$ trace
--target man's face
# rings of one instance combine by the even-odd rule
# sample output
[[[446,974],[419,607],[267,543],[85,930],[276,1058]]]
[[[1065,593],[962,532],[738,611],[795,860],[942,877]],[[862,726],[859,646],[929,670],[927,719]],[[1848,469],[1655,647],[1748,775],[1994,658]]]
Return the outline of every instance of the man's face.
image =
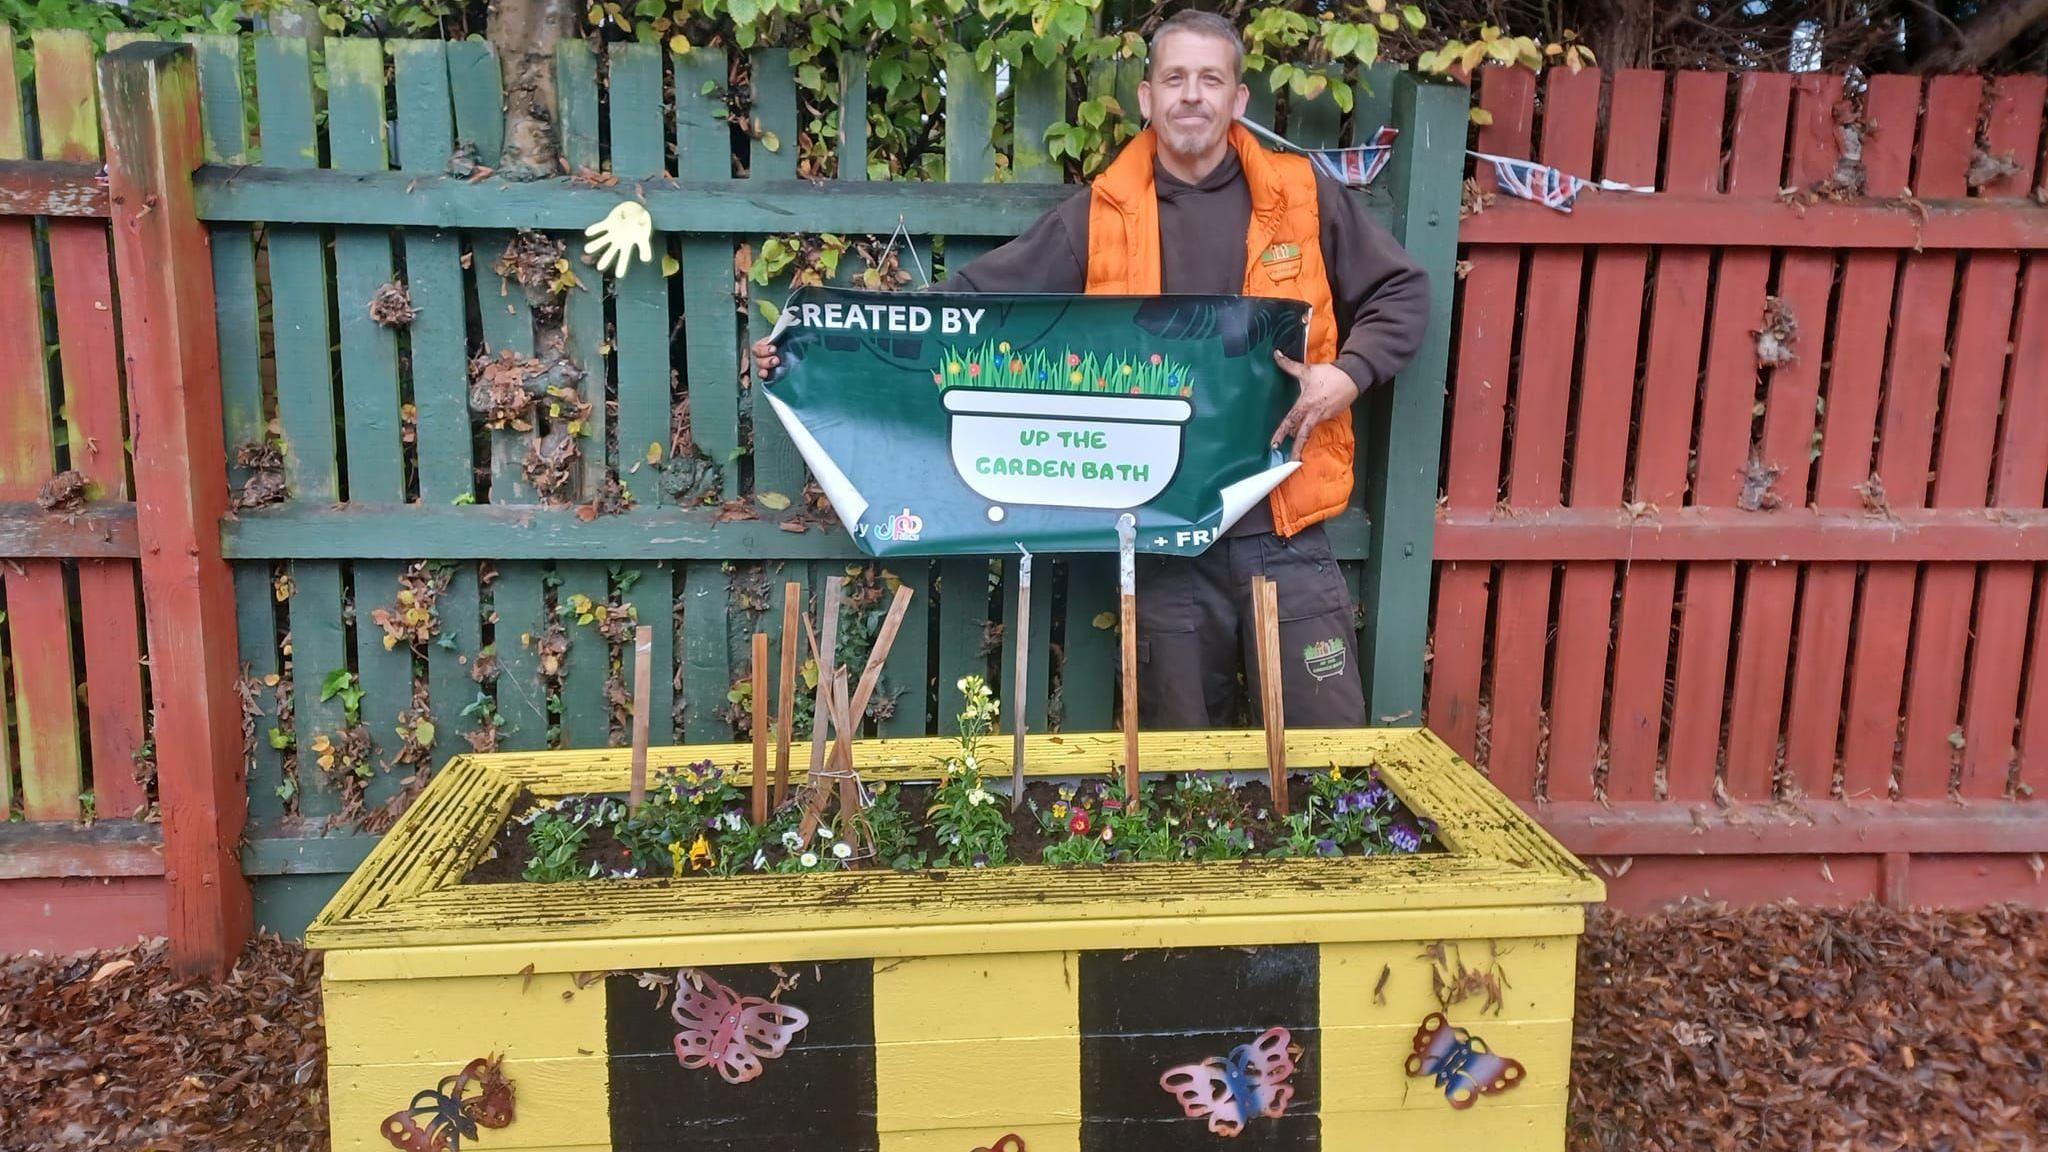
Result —
[[[1175,31],[1159,41],[1147,77],[1139,86],[1140,110],[1158,132],[1162,148],[1177,155],[1193,158],[1207,155],[1221,144],[1232,121],[1245,110],[1249,90],[1237,79],[1233,46],[1225,39],[1199,33]]]

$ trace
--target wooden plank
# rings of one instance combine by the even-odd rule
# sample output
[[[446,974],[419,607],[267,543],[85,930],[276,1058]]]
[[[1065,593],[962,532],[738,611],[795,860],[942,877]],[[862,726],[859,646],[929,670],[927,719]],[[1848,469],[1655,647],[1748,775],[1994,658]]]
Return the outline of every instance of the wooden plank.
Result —
[[[1118,640],[1113,628],[1117,617],[1116,561],[1112,556],[1076,555],[1068,557],[1058,566],[1065,593],[1065,613],[1062,651],[1059,730],[1072,732],[1105,731],[1111,729]]]
[[[79,795],[85,783],[74,695],[77,676],[72,664],[71,617],[61,566],[55,559],[12,563],[0,569],[0,584],[8,609],[5,627],[16,674],[12,701],[17,730],[22,809],[28,820],[72,820],[80,814]],[[0,500],[30,502],[56,470],[55,423],[42,343],[42,313],[33,221],[0,218],[0,314],[27,320],[0,325]],[[0,61],[0,159],[24,158],[26,141],[12,56]]]
[[[1886,252],[1850,252],[1845,255],[1838,298],[1820,456],[1815,468],[1814,504],[1821,509],[1862,509],[1870,469],[1898,261]],[[1789,776],[1809,795],[1828,794],[1833,786],[1858,570],[1853,564],[1827,563],[1807,567],[1788,712],[1786,760]],[[1899,196],[1908,185],[1922,81],[1912,76],[1873,76],[1865,95],[1862,140],[1866,192],[1873,197]]]
[[[1054,124],[1064,120],[1067,71],[1064,61],[1043,66],[1029,59],[1011,62],[1013,118],[1011,173],[1019,182],[1058,184],[1064,179],[1061,166],[1052,159],[1045,143],[1046,134]]]
[[[884,670],[885,684],[895,697],[895,711],[877,726],[882,736],[923,736],[928,732],[931,718],[928,701],[931,674],[929,640],[935,614],[931,586],[934,565],[920,561],[892,561],[883,568],[884,576],[892,575],[913,592],[913,600],[905,616],[895,644],[890,648]],[[828,563],[816,566],[828,575],[836,570]]]
[[[2048,225],[2036,213],[1954,197],[1926,197],[1926,211],[1882,202],[1814,203],[1739,202],[1661,193],[1657,197],[1613,196],[1582,198],[1568,216],[1531,203],[1504,201],[1467,223],[1462,239],[1471,244],[1564,245],[1598,242],[1617,235],[1656,245],[1763,249],[1882,249],[1894,251],[1952,251],[1988,248],[2038,249],[2048,244]]]
[[[0,216],[39,216],[65,218],[104,218],[109,214],[105,188],[97,180],[98,165],[48,161],[33,161],[10,157],[0,159]]]
[[[1989,637],[2026,635],[2033,603],[2034,568],[2029,564],[1993,564],[1985,566],[1975,633],[1980,643],[1972,662],[1969,699],[1964,722],[1965,745],[1959,792],[1965,797],[1994,798],[2007,794],[2010,771],[2018,762],[2017,721],[2026,718],[2020,713],[2022,680],[2026,667],[2024,651],[2013,644],[1986,642]],[[1999,507],[2037,507],[2048,478],[2048,261],[2037,255],[2029,260],[2020,292],[1996,476],[1991,499]]]
[[[496,579],[490,583],[490,615],[495,625],[493,648],[500,662],[496,687],[496,704],[501,720],[499,748],[514,751],[549,747],[550,686],[543,681],[538,648],[548,623],[541,565],[528,563],[500,564]]]
[[[1930,252],[1908,255],[1901,275],[1875,469],[1890,509],[1925,507],[1936,414],[1939,405],[1950,306],[1955,286],[1955,253]],[[1913,564],[1874,564],[1865,577],[1850,686],[1843,754],[1847,795],[1882,795],[1892,782],[1909,645],[1919,567]],[[1963,194],[1982,89],[1979,78],[1950,76],[1930,80],[1913,184],[1917,194],[1939,197]],[[1901,780],[1902,795],[1917,797],[1946,793],[1946,773],[1937,783],[1918,771],[1910,782]]]
[[[250,896],[234,853],[247,811],[241,772],[233,586],[219,547],[219,521],[226,509],[225,454],[207,232],[194,214],[189,174],[200,160],[199,95],[194,56],[182,46],[134,45],[111,54],[100,65],[117,271],[124,308],[124,340],[138,436],[135,461],[143,553],[141,564],[157,698],[159,787],[163,812],[173,963],[181,972],[224,974],[246,939],[252,919]]]
[[[1027,731],[1040,732],[1048,730],[1048,693],[1049,689],[1051,612],[1047,566],[1043,561],[1035,561],[1033,575],[1034,591],[1029,618],[1021,632],[1018,624],[1017,581],[1018,561],[1013,558],[1003,560],[1003,643],[996,667],[1001,679],[999,697],[1003,703],[1004,729],[1009,727],[1008,718],[1014,715],[1014,700],[1020,689],[1024,694]],[[1025,637],[1031,645],[1026,672],[1027,683],[1021,687],[1014,683],[1017,646],[1019,636]]]
[[[1499,488],[1521,254],[1502,249],[1473,251],[1464,284],[1457,376],[1452,391],[1446,486],[1447,507],[1490,509],[1502,498]],[[1492,567],[1453,562],[1439,569],[1430,686],[1425,715],[1427,724],[1463,755],[1476,760],[1482,707],[1481,689]],[[1528,156],[1532,134],[1535,96],[1533,76],[1522,70],[1489,68],[1479,74],[1479,104],[1493,119],[1478,132],[1479,149],[1499,155]],[[1492,169],[1481,165],[1474,177],[1484,189],[1494,188]]]
[[[613,281],[618,409],[618,465],[622,478],[642,505],[652,507],[667,501],[660,468],[671,465],[671,380],[668,282],[661,263],[669,244],[662,235],[652,267],[635,267]],[[666,127],[663,115],[663,51],[656,45],[622,44],[609,48],[610,121],[612,169],[624,188],[637,188],[641,179],[666,176]]]
[[[728,500],[739,493],[740,466],[738,357],[739,328],[733,300],[734,247],[731,235],[703,238],[687,237],[680,241],[684,348],[683,376],[695,445],[724,474],[718,497]],[[716,93],[727,85],[727,61],[722,50],[699,50],[674,58],[679,175],[696,181],[731,181],[729,125],[715,116],[724,106]],[[815,227],[823,227],[820,220],[808,215],[801,217]],[[750,194],[756,190],[751,183],[740,191]],[[658,217],[656,229],[669,230]]]
[[[1741,509],[1692,507],[1638,517],[1608,509],[1570,509],[1535,515],[1447,511],[1438,517],[1439,551],[1447,559],[1462,561],[1621,561],[1653,563],[1679,560],[1793,562],[1917,562],[1933,555],[1957,562],[2048,560],[2048,518],[2038,509],[1902,509],[1890,517],[1838,509],[1784,508],[1764,518]]]
[[[1571,505],[1576,508],[1612,508],[1622,504],[1634,394],[1635,368],[1649,249],[1619,245],[1598,249],[1586,306],[1585,348],[1572,449]],[[1553,802],[1592,798],[1598,766],[1616,570],[1610,562],[1568,564],[1562,577],[1559,599],[1546,794]],[[1614,76],[1603,175],[1629,184],[1651,184],[1655,182],[1663,110],[1664,74],[1650,71],[1624,71]]]
[[[92,507],[70,515],[52,515],[30,499],[0,502],[0,559],[49,559],[134,560],[139,554],[133,505],[125,502]]]
[[[256,295],[254,238],[251,229],[222,226],[211,230],[211,249],[220,354],[224,433],[227,449],[270,437],[263,393],[260,313]],[[249,812],[252,823],[283,816],[283,752],[270,739],[278,716],[271,679],[282,674],[270,565],[234,565],[238,660],[257,688],[256,734],[245,750]],[[193,37],[201,94],[204,147],[208,163],[244,163],[249,156],[240,41],[230,36]],[[231,465],[231,482],[245,477]]]
[[[732,729],[716,712],[724,706],[734,677],[728,633],[730,603],[728,585],[720,564],[697,562],[684,566],[682,630],[683,662],[681,687],[684,694],[683,737],[689,744],[731,739]]]
[[[605,692],[613,653],[610,644],[591,626],[578,624],[568,598],[580,593],[600,605],[610,603],[610,582],[606,564],[600,560],[583,560],[557,565],[556,617],[569,634],[560,694],[560,747],[601,747],[609,744],[610,708]],[[582,286],[569,289],[564,307],[565,353],[587,373],[581,391],[593,408],[582,440],[581,497],[595,498],[608,472],[604,301],[606,278],[590,267],[578,265]],[[588,42],[573,39],[558,46],[556,63],[557,123],[563,137],[563,158],[573,169],[596,171],[601,167],[599,96],[595,57]],[[580,232],[559,236],[572,254],[579,253],[584,238]],[[659,267],[639,271],[658,275]]]
[[[401,502],[407,497],[401,438],[400,389],[396,332],[369,318],[368,303],[380,288],[395,279],[390,234],[361,228],[338,228],[333,242],[347,483],[350,500]],[[363,696],[361,715],[373,745],[377,772],[365,784],[365,802],[373,808],[396,794],[403,781],[390,772],[400,713],[411,706],[413,673],[410,646],[386,647],[384,632],[370,620],[375,608],[394,605],[403,569],[393,562],[363,561],[352,566],[356,626],[354,664]],[[337,38],[325,42],[330,164],[341,170],[383,171],[389,161],[385,106],[385,62],[382,42],[365,38]]]
[[[1518,509],[1548,508],[1559,503],[1577,343],[1559,338],[1559,333],[1577,330],[1584,249],[1567,247],[1541,250],[1531,255],[1522,300],[1523,316],[1510,445],[1507,503]],[[1490,773],[1497,786],[1515,799],[1534,795],[1547,717],[1544,688],[1554,565],[1545,561],[1506,564],[1501,573],[1492,655]],[[1549,71],[1545,97],[1541,160],[1567,172],[1590,172],[1601,87],[1599,70]],[[1558,677],[1587,676],[1586,691],[1599,695],[1600,667],[1558,668]],[[1591,760],[1569,770],[1591,776]]]
[[[1750,431],[1757,373],[1754,331],[1762,315],[1771,260],[1768,253],[1744,251],[1723,254],[1717,272],[1703,388],[1692,504],[1725,508],[1736,504],[1751,446]],[[1686,569],[1667,769],[1668,796],[1693,800],[1712,795],[1717,786],[1716,767],[1726,697],[1736,576],[1733,565],[1694,563]],[[1783,164],[1792,78],[1781,74],[1749,74],[1740,79],[1728,191],[1731,198],[1775,196]]]
[[[1790,565],[1766,564],[1747,569],[1741,619],[1737,626],[1733,694],[1724,756],[1726,793],[1737,800],[1772,798],[1781,745],[1780,732],[1800,572]],[[1793,347],[1793,361],[1769,369],[1761,439],[1754,451],[1765,468],[1781,469],[1774,488],[1781,502],[1799,504],[1807,492],[1824,357],[1818,345],[1824,340],[1836,267],[1833,253],[1802,251],[1785,254],[1778,271],[1774,294],[1807,335]],[[1834,113],[1841,96],[1840,78],[1806,74],[1795,82],[1788,185],[1811,188],[1834,173],[1841,148]]]
[[[461,496],[474,494],[471,422],[467,401],[467,339],[460,237],[448,231],[412,228],[402,236],[407,282],[418,315],[408,328],[420,498],[427,504],[446,505]],[[436,40],[392,41],[401,170],[423,174],[443,171],[455,143],[447,46]]]
[[[755,51],[751,56],[750,99],[758,133],[751,142],[748,169],[749,181],[794,178],[797,172],[797,136],[799,123],[795,83],[788,50],[778,48]],[[807,473],[793,442],[748,368],[748,400],[752,417],[754,490],[758,493],[779,493],[798,501]],[[747,315],[748,342],[765,334],[773,323],[762,302],[777,310],[792,288],[787,274],[750,288],[756,306]],[[758,252],[767,235],[758,234],[751,238]],[[729,374],[737,374],[743,365],[730,360]],[[785,234],[792,230],[785,225],[772,231]],[[806,221],[801,230],[810,231],[812,226]]]
[[[516,219],[537,230],[579,230],[618,203],[619,191],[573,184],[566,177],[514,184],[488,180],[473,184],[464,179],[323,171],[288,174],[208,166],[199,172],[202,217],[210,223],[253,223],[272,218],[310,224],[481,229]],[[903,214],[902,188],[885,182],[841,190],[828,183],[789,179],[731,182],[692,171],[696,162],[687,151],[679,179],[638,182],[657,230],[695,237],[774,232],[802,220],[805,231],[888,235]],[[1063,186],[1020,183],[968,190],[918,183],[919,229],[998,241],[1018,234],[1072,192]],[[2039,235],[2029,228],[2004,223],[1970,228],[1959,239],[2026,245]],[[690,75],[724,82],[724,67],[715,50],[699,49],[676,61]],[[462,49],[487,49],[480,41],[450,42],[451,69],[458,77],[483,75],[456,66]],[[682,98],[714,108],[723,105],[697,96],[702,80]],[[467,103],[457,87],[458,122]]]
[[[1356,500],[1369,513],[1371,562],[1365,566],[1357,589],[1371,662],[1363,667],[1369,716],[1375,723],[1409,723],[1421,715],[1429,637],[1428,602],[1433,573],[1430,520],[1440,475],[1444,396],[1457,287],[1457,205],[1461,196],[1464,158],[1450,149],[1422,149],[1420,141],[1455,137],[1466,130],[1469,96],[1464,87],[1427,84],[1389,72],[1374,72],[1411,147],[1396,151],[1383,178],[1392,195],[1392,230],[1407,251],[1428,271],[1431,283],[1428,328],[1417,354],[1394,383],[1354,409],[1354,423],[1365,458],[1380,463],[1366,469]]]
[[[1985,253],[1974,255],[1962,287],[1961,315],[1966,326],[1985,323],[1972,308],[1972,299],[1984,299],[1983,277],[2003,285],[2005,294],[1987,300],[1992,316],[2015,316],[2009,347],[2000,333],[1974,345],[1958,332],[1935,501],[1938,506],[1977,490],[1979,502],[2002,506],[2038,506],[2042,483],[2036,479],[2028,495],[2025,478],[2042,476],[2041,428],[2020,426],[2036,423],[2043,378],[2048,376],[2048,353],[2038,346],[2042,322],[2026,312],[2043,293],[2018,283],[2021,265],[2017,254]],[[1969,687],[1960,727],[1963,742],[1955,785],[1962,796],[1989,799],[2004,796],[2016,749],[2019,674],[2024,661],[2028,611],[2028,573],[2006,566],[1990,566],[1983,569],[1969,665]],[[2044,98],[2048,98],[2048,77],[2002,77],[1995,80],[1985,130],[1987,151],[2014,156],[2018,169],[1984,186],[1982,195],[1993,198],[2025,196],[2034,185],[2042,138]],[[1999,395],[2004,417],[2004,428],[1977,426],[1988,454],[1992,439],[1998,438],[1996,475],[1990,475],[1991,460],[1983,460],[1990,492],[1969,483],[1974,471],[1956,477],[1964,492],[1945,492],[1959,457],[1975,467],[1977,459],[1951,450],[1948,438],[1981,414],[1963,411],[1955,393],[1966,379],[1980,396]],[[1955,581],[1943,565],[1929,572],[1929,600],[1940,610],[1935,586]],[[1910,763],[1917,743],[1909,701],[1906,755]],[[2002,346],[2012,359],[2009,368],[1998,353]]]
[[[408,287],[418,314],[408,329],[420,504],[454,511],[454,500],[475,496],[471,418],[467,402],[468,344],[461,237],[452,232],[413,228],[401,237]],[[438,603],[440,638],[426,650],[429,710],[436,728],[429,763],[437,766],[446,756],[470,747],[458,732],[469,725],[460,713],[480,696],[471,674],[471,662],[483,643],[478,575],[473,565],[457,564],[450,571]],[[444,170],[455,143],[448,47],[438,40],[392,41],[400,169],[425,174]]]
[[[287,487],[294,501],[311,506],[330,506],[340,499],[329,292],[323,237],[317,228],[272,226],[266,228],[278,418],[283,438]],[[320,701],[323,682],[331,672],[348,668],[342,621],[343,593],[341,565],[324,561],[293,563],[287,567],[296,747],[301,751],[298,810],[306,816],[328,815],[340,809],[339,792],[314,764],[310,747],[317,736],[339,732],[345,721],[340,700]],[[310,53],[306,40],[260,36],[255,45],[260,130],[266,166],[307,170],[319,162]]]
[[[123,389],[119,370],[107,227],[97,220],[49,220],[47,230],[71,467],[87,476],[93,500],[129,499]],[[79,621],[85,677],[83,684],[96,811],[105,816],[129,816],[148,802],[135,774],[135,758],[146,735],[141,665],[142,653],[136,571],[133,563],[80,560],[77,565]],[[80,31],[41,31],[35,37],[37,100],[43,155],[65,161],[97,162],[100,149],[91,39]]]
[[[1700,249],[1663,249],[1657,254],[1639,422],[1641,429],[1628,490],[1635,502],[1676,510],[1685,500],[1695,398],[1704,336],[1711,253]],[[1641,800],[1656,796],[1666,709],[1666,676],[1679,567],[1671,563],[1644,563],[1630,552],[1623,572],[1608,723],[1609,757],[1606,794],[1611,800]],[[1673,80],[1665,182],[1675,191],[1715,192],[1718,188],[1727,77],[1716,73],[1679,72]]]

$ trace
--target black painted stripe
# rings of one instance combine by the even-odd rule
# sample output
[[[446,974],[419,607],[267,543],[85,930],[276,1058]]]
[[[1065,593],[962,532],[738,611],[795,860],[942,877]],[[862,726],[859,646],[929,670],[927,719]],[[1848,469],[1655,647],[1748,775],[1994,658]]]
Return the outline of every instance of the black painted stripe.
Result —
[[[759,1078],[737,1086],[726,1082],[715,1069],[684,1069],[675,1057],[674,1038],[680,1029],[655,991],[641,988],[634,976],[610,976],[606,982],[612,1145],[617,1152],[763,1152],[802,1148],[808,1152],[876,1152],[876,1070],[874,1048],[872,963],[862,960],[787,965],[785,970],[798,977],[798,986],[782,995],[781,1002],[804,1010],[811,1019],[781,1058],[767,1061]],[[776,987],[777,977],[765,964],[710,967],[704,971],[744,996],[765,996]]]
[[[1158,1082],[1167,1069],[1225,1055],[1237,1045],[1250,1043],[1271,1027],[1285,1027],[1302,1053],[1288,1082],[1295,1092],[1285,1117],[1255,1117],[1227,1147],[1233,1152],[1319,1149],[1319,950],[1313,946],[1083,952],[1080,961],[1079,1012],[1081,1035],[1081,1152],[1214,1152],[1220,1139],[1203,1120],[1187,1118],[1177,1101]]]

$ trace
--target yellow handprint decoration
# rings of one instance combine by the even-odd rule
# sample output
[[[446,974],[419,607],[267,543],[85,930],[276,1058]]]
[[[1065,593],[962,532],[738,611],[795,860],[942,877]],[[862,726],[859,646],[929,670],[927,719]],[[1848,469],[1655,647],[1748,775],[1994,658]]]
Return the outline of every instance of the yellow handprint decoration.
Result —
[[[643,264],[651,259],[650,241],[652,230],[652,218],[644,207],[633,200],[619,203],[604,219],[586,228],[585,234],[594,238],[585,245],[583,251],[596,257],[595,266],[600,273],[608,272],[616,277],[625,275],[634,254]]]

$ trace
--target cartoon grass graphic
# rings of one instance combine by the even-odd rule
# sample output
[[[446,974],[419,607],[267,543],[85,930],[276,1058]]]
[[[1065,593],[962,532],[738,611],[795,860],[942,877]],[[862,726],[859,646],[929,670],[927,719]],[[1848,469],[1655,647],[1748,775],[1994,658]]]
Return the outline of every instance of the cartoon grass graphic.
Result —
[[[1042,348],[1028,352],[1014,351],[1008,341],[987,341],[977,349],[949,349],[932,369],[933,383],[941,388],[990,388],[1003,390],[1182,398],[1192,395],[1192,377],[1186,366],[1156,353],[1143,358],[1119,353],[1076,352],[1069,346],[1056,355]]]

